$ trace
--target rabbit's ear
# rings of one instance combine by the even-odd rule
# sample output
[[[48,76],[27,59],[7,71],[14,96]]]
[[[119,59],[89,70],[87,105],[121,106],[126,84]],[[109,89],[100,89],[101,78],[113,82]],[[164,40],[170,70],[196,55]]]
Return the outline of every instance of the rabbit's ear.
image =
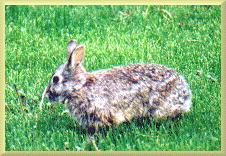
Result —
[[[80,64],[81,63],[84,56],[85,45],[84,47],[84,45],[81,45],[77,46],[71,54],[69,58],[67,63],[68,67],[73,68],[74,68]]]
[[[67,58],[68,60],[71,54],[75,49],[78,45],[76,41],[77,40],[72,40],[68,42],[67,49]]]

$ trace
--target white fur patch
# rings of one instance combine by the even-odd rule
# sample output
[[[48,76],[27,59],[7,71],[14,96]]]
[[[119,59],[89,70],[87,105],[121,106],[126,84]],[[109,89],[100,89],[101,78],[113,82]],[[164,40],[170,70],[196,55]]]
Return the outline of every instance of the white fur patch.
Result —
[[[119,111],[120,112],[115,113],[115,117],[117,122],[120,123],[125,121],[125,118],[123,112]]]

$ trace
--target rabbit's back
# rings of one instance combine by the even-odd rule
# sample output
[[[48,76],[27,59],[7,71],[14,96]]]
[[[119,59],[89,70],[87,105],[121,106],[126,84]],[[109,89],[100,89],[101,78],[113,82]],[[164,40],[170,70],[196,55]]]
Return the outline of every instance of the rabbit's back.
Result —
[[[160,118],[173,117],[184,112],[189,111],[191,103],[191,93],[187,84],[184,79],[173,70],[160,65],[150,64],[138,64],[134,65],[130,65],[125,67],[116,67],[110,70],[96,71],[95,74],[86,74],[86,81],[81,90],[74,92],[74,100],[69,104],[69,108],[73,105],[79,104],[73,110],[75,116],[81,120],[80,123],[95,124],[98,126],[114,124],[118,124],[122,122],[130,120],[132,118],[150,115],[156,118]],[[79,98],[81,102],[78,102]]]

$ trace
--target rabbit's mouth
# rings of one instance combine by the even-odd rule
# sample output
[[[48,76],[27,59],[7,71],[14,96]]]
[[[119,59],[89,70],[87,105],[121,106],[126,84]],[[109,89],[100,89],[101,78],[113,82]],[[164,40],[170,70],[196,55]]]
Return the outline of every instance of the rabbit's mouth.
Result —
[[[55,93],[49,92],[46,94],[47,99],[52,102],[60,101],[57,99],[59,99],[59,95]]]
[[[46,94],[46,98],[51,102],[63,102],[64,104],[65,98],[65,97],[60,95],[56,93],[49,92]]]

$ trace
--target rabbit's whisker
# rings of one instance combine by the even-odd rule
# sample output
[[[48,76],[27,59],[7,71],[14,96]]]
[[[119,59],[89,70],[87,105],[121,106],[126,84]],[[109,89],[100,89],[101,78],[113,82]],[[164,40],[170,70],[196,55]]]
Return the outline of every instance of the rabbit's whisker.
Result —
[[[46,93],[47,89],[47,86],[42,94],[42,97],[39,107],[42,112],[42,107]]]

